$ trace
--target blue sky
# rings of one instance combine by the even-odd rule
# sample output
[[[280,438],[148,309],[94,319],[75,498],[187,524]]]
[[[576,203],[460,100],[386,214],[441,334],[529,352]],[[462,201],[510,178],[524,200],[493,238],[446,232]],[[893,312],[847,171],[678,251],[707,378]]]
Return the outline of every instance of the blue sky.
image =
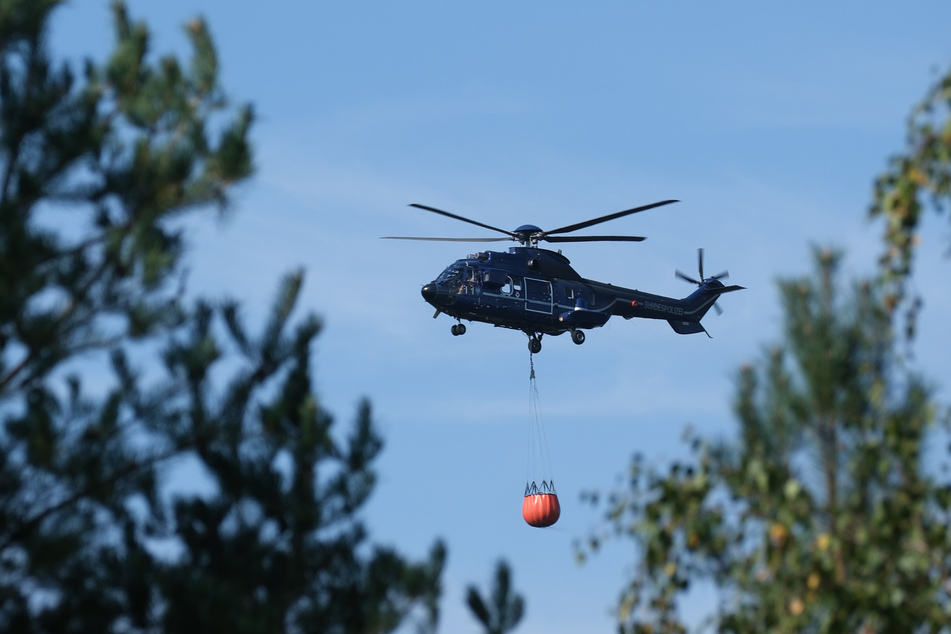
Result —
[[[181,26],[196,14],[205,16],[218,46],[224,85],[235,102],[254,102],[258,174],[236,193],[234,214],[225,222],[197,221],[191,228],[190,292],[243,298],[250,318],[260,319],[283,272],[302,265],[308,271],[303,306],[326,320],[316,353],[317,390],[341,426],[350,423],[360,397],[369,397],[387,445],[378,464],[380,484],[365,514],[373,539],[420,558],[438,536],[449,543],[441,632],[477,631],[462,602],[466,584],[487,585],[497,558],[508,559],[528,610],[519,632],[573,633],[614,631],[609,611],[635,558],[628,542],[615,542],[581,567],[574,560],[571,544],[599,524],[598,514],[577,501],[581,490],[615,488],[635,450],[659,464],[684,452],[679,439],[687,424],[705,436],[730,434],[734,373],[779,336],[776,278],[808,272],[810,244],[843,246],[850,275],[872,271],[882,229],[865,221],[873,178],[903,145],[906,115],[951,60],[951,6],[945,2],[723,3],[570,2],[386,3],[163,1],[130,0],[131,15],[150,23],[155,53],[187,53]],[[675,268],[694,274],[697,247],[706,248],[706,272],[730,269],[730,282],[749,288],[721,299],[725,313],[703,321],[713,337],[677,335],[663,322],[613,320],[575,347],[567,337],[549,338],[535,361],[541,407],[563,511],[560,522],[547,531],[528,528],[520,517],[530,419],[526,338],[519,333],[473,323],[464,337],[451,337],[448,317],[434,319],[418,290],[455,259],[489,246],[381,241],[383,235],[478,236],[472,227],[406,206],[421,202],[509,229],[529,222],[547,229],[670,197],[682,202],[603,225],[612,232],[649,236],[642,244],[566,244],[564,251],[581,275],[659,294],[684,296],[691,287],[673,276]],[[951,240],[946,219],[928,217],[916,285],[926,299],[916,362],[937,384],[950,373],[942,324],[951,315],[944,250]],[[58,12],[53,35],[59,55],[103,57],[113,42],[107,1],[72,2]],[[712,599],[700,592],[694,614]]]

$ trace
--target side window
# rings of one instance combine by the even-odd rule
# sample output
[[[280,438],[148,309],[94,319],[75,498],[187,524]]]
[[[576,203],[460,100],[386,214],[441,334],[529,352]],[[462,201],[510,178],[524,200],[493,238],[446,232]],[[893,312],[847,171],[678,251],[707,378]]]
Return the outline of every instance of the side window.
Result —
[[[513,288],[513,282],[511,277],[507,277],[505,282],[500,291],[503,295],[511,295]]]

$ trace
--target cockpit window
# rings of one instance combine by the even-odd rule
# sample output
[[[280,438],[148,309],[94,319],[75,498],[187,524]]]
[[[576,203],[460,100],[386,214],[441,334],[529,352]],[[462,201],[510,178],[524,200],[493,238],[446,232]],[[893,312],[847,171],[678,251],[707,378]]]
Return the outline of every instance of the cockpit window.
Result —
[[[461,283],[463,278],[463,268],[459,266],[449,266],[437,277],[436,282],[438,284],[446,284],[448,285]]]

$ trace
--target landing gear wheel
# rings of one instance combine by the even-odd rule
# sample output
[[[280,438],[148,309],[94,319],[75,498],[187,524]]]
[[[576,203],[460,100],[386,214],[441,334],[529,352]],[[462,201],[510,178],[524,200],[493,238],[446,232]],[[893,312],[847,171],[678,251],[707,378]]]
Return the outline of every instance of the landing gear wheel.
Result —
[[[454,324],[451,328],[451,332],[453,336],[459,336],[465,334],[466,330],[466,326],[461,323],[457,323],[459,324]]]
[[[536,354],[540,352],[542,347],[540,339],[535,337],[530,337],[528,345],[529,350],[532,354]]]
[[[584,343],[585,339],[585,333],[580,330],[571,330],[571,336],[572,340],[575,344],[580,345]]]

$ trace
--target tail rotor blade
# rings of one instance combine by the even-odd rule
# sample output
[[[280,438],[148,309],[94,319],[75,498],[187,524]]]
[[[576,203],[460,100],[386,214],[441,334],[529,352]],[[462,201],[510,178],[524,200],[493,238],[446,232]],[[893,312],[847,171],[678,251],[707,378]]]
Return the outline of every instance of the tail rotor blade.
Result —
[[[701,285],[701,282],[694,279],[678,270],[675,271],[675,276],[679,278],[689,282],[697,285]]]

